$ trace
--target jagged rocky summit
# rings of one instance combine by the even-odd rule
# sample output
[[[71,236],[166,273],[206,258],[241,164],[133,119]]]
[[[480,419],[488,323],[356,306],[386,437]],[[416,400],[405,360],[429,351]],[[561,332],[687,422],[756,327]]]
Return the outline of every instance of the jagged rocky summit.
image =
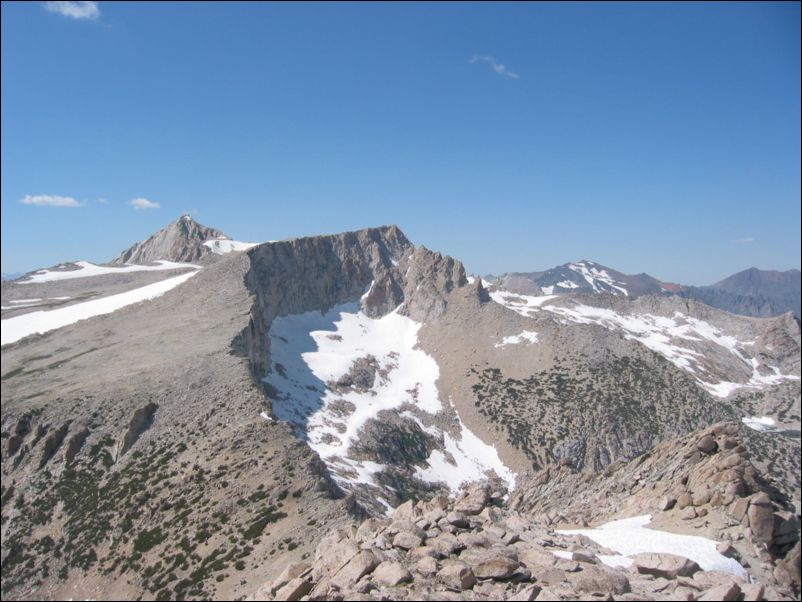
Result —
[[[222,239],[227,240],[229,237],[221,231],[200,224],[188,215],[182,215],[179,219],[167,225],[144,241],[136,243],[124,251],[112,261],[112,265],[130,263],[139,264],[162,260],[178,262],[190,262],[199,260],[212,254],[212,248],[204,243]]]

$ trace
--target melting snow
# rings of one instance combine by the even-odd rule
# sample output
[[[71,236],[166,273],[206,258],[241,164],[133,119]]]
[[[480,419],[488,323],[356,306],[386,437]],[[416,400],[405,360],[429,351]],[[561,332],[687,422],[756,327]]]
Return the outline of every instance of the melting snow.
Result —
[[[238,241],[227,239],[215,239],[213,240],[206,241],[202,244],[211,249],[212,253],[220,255],[235,252],[243,251],[258,245],[260,243],[253,243]]]
[[[375,484],[373,475],[384,469],[384,465],[347,458],[349,447],[358,440],[361,428],[381,411],[396,409],[407,402],[422,411],[434,415],[443,409],[435,383],[439,377],[439,367],[433,358],[417,347],[420,324],[395,312],[374,320],[361,312],[356,302],[330,309],[327,313],[312,312],[275,318],[269,331],[271,356],[275,369],[263,380],[277,389],[273,404],[273,413],[278,419],[292,422],[308,440],[310,445],[328,465],[335,479],[341,484],[358,483]],[[420,477],[432,481],[446,482],[451,487],[457,487],[463,480],[481,478],[487,470],[494,470],[514,485],[514,476],[499,459],[495,448],[484,443],[460,422],[461,438],[456,440],[443,432],[444,445],[457,464],[449,463],[441,452],[432,452],[428,468],[420,470]],[[354,361],[369,355],[375,358],[379,366],[372,388],[364,392],[349,390],[339,393],[329,389],[327,383],[338,380],[350,371]]]
[[[501,291],[491,292],[491,299],[524,316],[531,317],[542,309],[562,316],[561,323],[597,324],[613,331],[623,331],[625,338],[637,340],[684,370],[693,374],[699,384],[712,394],[724,398],[734,391],[744,388],[758,388],[768,385],[774,385],[786,380],[799,380],[798,376],[781,374],[778,367],[768,367],[774,374],[765,375],[760,373],[758,361],[745,355],[741,348],[754,345],[755,341],[740,341],[736,338],[722,333],[710,323],[675,312],[672,318],[648,314],[620,314],[610,309],[595,307],[576,302],[569,306],[546,304],[554,295],[536,296],[519,295]],[[706,370],[702,364],[704,356],[701,352],[678,344],[678,340],[697,342],[708,341],[725,349],[751,368],[753,374],[747,383],[739,383],[723,381],[715,383],[700,377]]]
[[[509,345],[514,345],[523,343],[527,341],[532,344],[537,343],[538,339],[537,333],[533,331],[524,331],[520,333],[521,334],[504,337],[500,343],[496,343],[494,347],[501,347]]]
[[[156,265],[141,265],[127,264],[123,267],[115,267],[101,266],[85,261],[75,262],[79,269],[67,271],[57,271],[41,270],[29,276],[27,280],[19,281],[19,284],[38,283],[110,274],[118,274],[139,271],[153,271],[183,268],[191,268],[200,269],[200,266],[188,263],[181,263],[159,260]]]
[[[742,422],[751,429],[763,432],[778,432],[782,430],[777,427],[775,420],[772,418],[767,416],[759,417],[753,416],[751,417],[746,417],[742,418]]]
[[[717,550],[717,542],[703,537],[677,534],[645,528],[651,521],[651,514],[609,522],[594,529],[560,530],[556,532],[569,535],[580,534],[588,537],[600,545],[608,548],[624,556],[630,556],[641,553],[670,553],[686,557],[694,561],[705,571],[719,571],[734,574],[743,578],[747,577],[745,569],[735,560],[721,555]]]
[[[126,292],[47,311],[37,311],[10,318],[2,321],[1,345],[10,344],[34,333],[45,333],[94,316],[111,313],[128,305],[157,297],[181,284],[198,272],[194,271]]]

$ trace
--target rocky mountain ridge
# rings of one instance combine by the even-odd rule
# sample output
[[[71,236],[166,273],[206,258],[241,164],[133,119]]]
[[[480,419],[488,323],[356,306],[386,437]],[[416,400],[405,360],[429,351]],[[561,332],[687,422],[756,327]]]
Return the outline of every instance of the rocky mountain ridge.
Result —
[[[118,255],[111,263],[116,264],[123,264],[130,263],[139,264],[162,260],[178,262],[188,262],[197,261],[212,254],[212,249],[203,243],[220,239],[230,238],[221,231],[201,225],[188,215],[183,215],[177,220],[169,224],[145,240],[136,243]]]
[[[634,298],[646,295],[678,295],[685,298],[696,299],[706,304],[732,313],[756,317],[774,317],[790,311],[800,320],[800,305],[802,298],[799,270],[788,270],[784,272],[752,268],[736,273],[710,286],[690,286],[661,281],[647,274],[627,275],[592,261],[582,260],[539,272],[511,272],[497,277],[487,276],[488,281],[510,292],[529,295],[574,294],[603,294],[622,295]]]
[[[726,315],[687,300],[595,295],[593,303],[562,296],[548,300],[486,289],[480,280],[467,277],[460,261],[412,244],[395,225],[270,243],[203,261],[190,280],[158,297],[2,347],[3,595],[7,598],[234,598],[253,594],[256,584],[273,579],[285,564],[312,554],[327,529],[368,513],[378,517],[409,499],[431,500],[458,491],[460,483],[496,475],[510,487],[557,462],[578,474],[591,474],[639,456],[664,439],[768,408],[785,426],[799,422],[799,380],[771,378],[798,376],[799,325],[782,319],[760,321]],[[776,445],[759,454],[768,470],[794,471],[793,453],[781,435],[771,434]],[[711,395],[696,379],[707,374],[747,387],[723,398]],[[53,299],[63,294],[59,286],[92,287],[108,274],[39,284]]]

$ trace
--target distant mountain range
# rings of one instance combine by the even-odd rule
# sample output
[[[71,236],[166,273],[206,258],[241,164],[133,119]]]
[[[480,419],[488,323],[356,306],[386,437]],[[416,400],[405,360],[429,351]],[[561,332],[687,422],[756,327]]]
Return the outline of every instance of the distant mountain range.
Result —
[[[662,281],[647,274],[628,275],[592,261],[581,260],[538,272],[513,272],[495,276],[486,276],[485,279],[511,292],[528,295],[539,295],[591,293],[621,295],[633,298],[649,294],[672,295],[696,299],[714,307],[733,313],[757,317],[774,317],[790,311],[800,319],[800,271],[793,269],[782,272],[752,268],[737,273],[710,286],[696,287]]]

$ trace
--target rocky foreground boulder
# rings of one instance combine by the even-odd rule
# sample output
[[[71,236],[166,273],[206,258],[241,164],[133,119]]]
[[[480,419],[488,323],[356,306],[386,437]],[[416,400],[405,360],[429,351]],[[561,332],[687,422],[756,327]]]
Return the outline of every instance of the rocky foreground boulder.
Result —
[[[457,499],[438,496],[429,501],[406,502],[388,517],[370,518],[360,524],[332,530],[320,543],[312,559],[289,565],[276,580],[263,586],[250,600],[563,600],[580,599],[635,600],[792,600],[793,593],[778,586],[748,582],[733,574],[702,570],[693,560],[670,554],[642,554],[634,556],[631,568],[610,568],[599,559],[614,554],[581,535],[565,535],[503,506],[504,492],[485,483],[471,485]]]
[[[386,517],[371,517],[361,523],[332,530],[320,542],[313,557],[291,565],[274,581],[263,585],[250,600],[572,600],[576,599],[639,600],[799,600],[799,515],[786,509],[782,495],[756,472],[737,424],[723,423],[685,437],[678,438],[634,460],[614,466],[606,475],[571,473],[557,467],[509,496],[500,485],[488,482],[468,485],[456,499],[438,495],[427,501],[407,501]],[[561,532],[571,526],[593,524],[646,513],[654,516],[650,528],[705,537],[719,542],[718,553],[738,560],[748,573],[748,579],[729,573],[705,570],[692,560],[672,553],[644,553],[631,556],[630,567],[608,567],[615,552],[602,547],[584,535]]]

